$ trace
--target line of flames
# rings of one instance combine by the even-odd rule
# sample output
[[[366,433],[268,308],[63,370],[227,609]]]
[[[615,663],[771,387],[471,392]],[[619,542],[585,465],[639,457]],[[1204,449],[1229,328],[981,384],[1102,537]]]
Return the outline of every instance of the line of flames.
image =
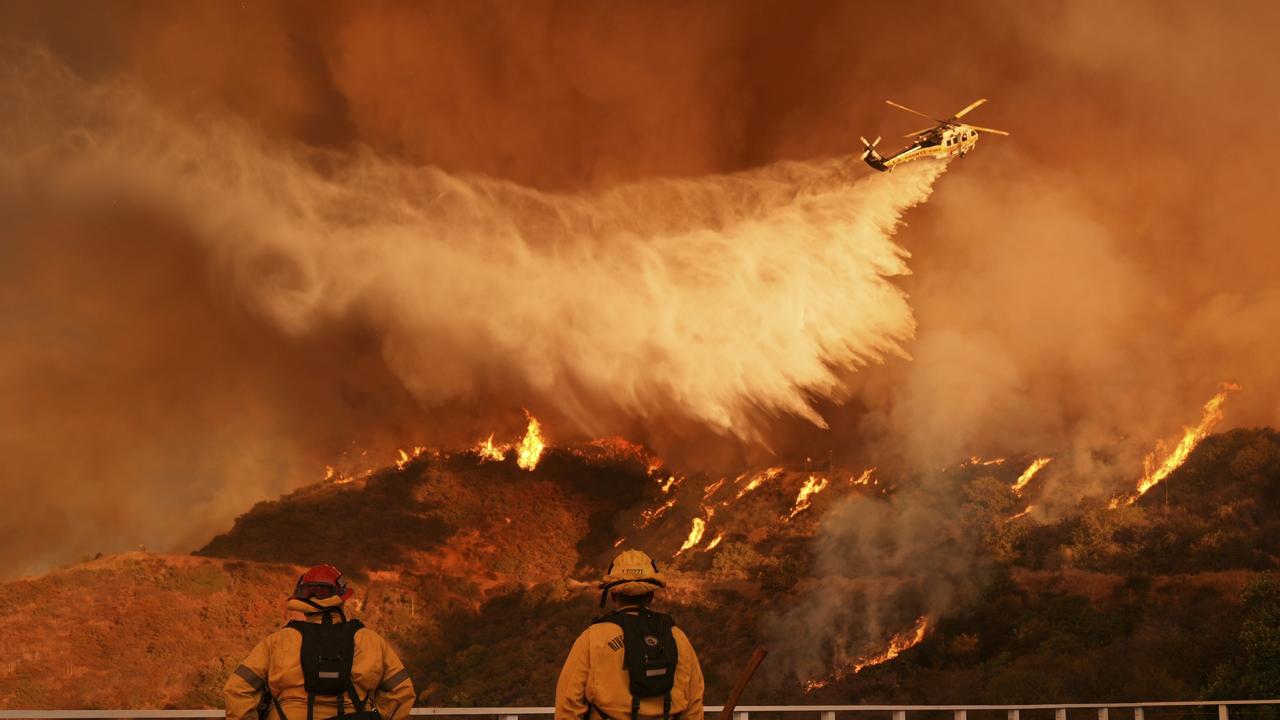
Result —
[[[819,478],[811,474],[801,488],[789,514],[782,519],[787,523],[797,515],[810,507],[814,496],[826,489],[829,483],[829,478]]]
[[[843,679],[851,674],[856,674],[869,667],[882,664],[895,658],[908,649],[921,643],[928,632],[929,622],[927,616],[921,616],[910,630],[894,635],[890,640],[886,649],[876,654],[864,657],[839,669],[827,678],[806,681],[804,688],[807,693]]]
[[[750,480],[746,485],[742,487],[734,498],[734,500],[739,500],[747,494],[755,490],[761,485],[766,482],[775,479],[781,475],[783,471],[782,467],[772,467],[762,472],[752,475]],[[744,475],[739,477],[739,481],[748,476]]]
[[[1024,489],[1031,480],[1046,466],[1052,461],[1052,457],[1045,457],[1036,458],[1022,473],[1011,487],[1012,491],[1021,496]]]
[[[1012,521],[1026,516],[1033,512],[1036,506],[1033,504],[1027,506],[1024,510],[1011,516],[1006,519],[1006,522]]]
[[[1116,509],[1120,504],[1131,505],[1166,478],[1186,461],[1190,454],[1224,417],[1223,407],[1229,393],[1240,390],[1240,386],[1233,383],[1223,382],[1219,391],[1205,403],[1199,423],[1194,426],[1184,428],[1183,436],[1174,448],[1166,454],[1163,460],[1156,462],[1157,454],[1165,451],[1164,443],[1157,443],[1157,447],[1144,458],[1144,473],[1134,493],[1127,496],[1111,499],[1109,509]]]
[[[858,485],[867,486],[873,484],[878,484],[878,480],[872,477],[876,469],[874,466],[865,470],[856,478],[851,477],[849,483],[851,485]]]

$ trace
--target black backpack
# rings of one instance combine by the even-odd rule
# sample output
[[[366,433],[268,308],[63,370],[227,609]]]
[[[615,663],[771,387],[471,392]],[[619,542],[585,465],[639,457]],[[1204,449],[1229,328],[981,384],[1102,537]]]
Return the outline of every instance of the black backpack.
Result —
[[[287,626],[299,632],[302,637],[301,662],[308,699],[307,720],[313,720],[315,697],[320,696],[336,696],[337,717],[347,720],[381,720],[381,716],[368,697],[361,699],[351,678],[351,673],[355,647],[354,636],[364,625],[358,620],[332,623],[332,613],[326,612],[322,623],[313,623],[297,620],[289,622]],[[350,697],[353,712],[345,712],[345,697]]]
[[[624,657],[624,669],[628,672],[632,697],[631,720],[638,720],[640,698],[663,696],[663,720],[669,720],[672,691],[678,659],[678,651],[672,630],[675,624],[671,616],[637,607],[638,612],[617,611],[595,619],[592,623],[614,622],[623,629]]]

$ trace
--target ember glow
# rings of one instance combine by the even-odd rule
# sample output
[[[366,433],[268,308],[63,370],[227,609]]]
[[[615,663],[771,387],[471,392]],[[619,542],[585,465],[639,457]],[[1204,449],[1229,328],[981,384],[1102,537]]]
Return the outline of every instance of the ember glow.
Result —
[[[1011,516],[1006,519],[1006,522],[1012,521],[1026,516],[1033,512],[1035,509],[1035,505],[1028,505],[1024,510]]]
[[[797,515],[810,507],[812,502],[812,497],[825,490],[829,483],[828,478],[819,478],[810,474],[801,488],[790,512],[784,519],[784,521],[789,521]]]
[[[654,521],[661,517],[677,503],[677,498],[673,497],[656,508],[649,509],[641,512],[640,519],[635,526],[641,529],[648,527]]]
[[[927,617],[922,616],[916,622],[912,629],[893,636],[890,640],[887,648],[879,653],[861,658],[838,670],[829,677],[807,681],[805,685],[805,693],[824,687],[832,682],[840,680],[851,674],[856,674],[867,668],[885,663],[895,658],[906,650],[919,644],[926,636],[929,624]]]
[[[973,466],[985,466],[1000,465],[1006,462],[1006,458],[1001,458],[983,459],[977,456],[972,456],[969,460],[967,464]]]
[[[705,549],[709,552],[718,546],[724,538],[724,534],[720,533],[709,543]]]
[[[704,490],[703,501],[707,500],[719,490],[725,483],[725,479],[721,478],[705,487]]]
[[[1048,456],[1035,459],[1023,472],[1011,487],[1012,490],[1020,496],[1023,490],[1030,481],[1047,465],[1053,460]]]
[[[1228,393],[1240,390],[1240,385],[1224,381],[1219,392],[1209,399],[1203,407],[1202,416],[1198,424],[1184,429],[1183,436],[1172,450],[1166,450],[1164,443],[1158,443],[1156,448],[1144,458],[1144,473],[1134,493],[1123,498],[1114,498],[1108,507],[1115,509],[1122,503],[1132,505],[1143,495],[1162,481],[1185,462],[1191,453],[1224,417],[1223,409]],[[1157,456],[1164,454],[1163,459],[1157,461]]]
[[[871,484],[873,481],[873,475],[876,469],[874,466],[865,470],[856,478],[850,477],[850,484],[855,486],[860,485],[865,486]]]

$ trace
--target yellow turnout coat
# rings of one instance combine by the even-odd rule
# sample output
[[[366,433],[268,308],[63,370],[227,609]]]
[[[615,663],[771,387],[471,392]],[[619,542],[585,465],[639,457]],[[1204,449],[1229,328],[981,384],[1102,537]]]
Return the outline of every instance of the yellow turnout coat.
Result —
[[[308,700],[301,663],[301,633],[286,627],[276,631],[261,641],[231,675],[224,687],[227,720],[281,720],[274,706],[264,718],[257,718],[257,709],[263,687],[268,685],[288,720],[306,720]],[[416,697],[408,671],[388,643],[371,629],[364,628],[356,632],[351,678],[360,698],[371,698],[385,720],[406,720]],[[309,622],[320,622],[323,615],[302,600],[290,599],[287,606],[290,620],[303,619]],[[327,720],[337,715],[336,698],[331,696],[317,696],[314,708],[314,720]],[[324,607],[336,607],[342,604],[341,598],[335,596],[317,601]],[[344,712],[353,712],[349,698],[344,698]]]
[[[624,667],[623,630],[617,623],[601,622],[590,626],[577,638],[563,667],[556,688],[555,720],[582,720],[586,718],[614,720],[630,720],[632,702],[629,676]],[[682,720],[703,720],[704,679],[697,657],[689,640],[678,626],[671,629],[677,646],[678,657],[671,697],[670,717]],[[662,697],[641,698],[639,709],[641,719],[662,718]]]

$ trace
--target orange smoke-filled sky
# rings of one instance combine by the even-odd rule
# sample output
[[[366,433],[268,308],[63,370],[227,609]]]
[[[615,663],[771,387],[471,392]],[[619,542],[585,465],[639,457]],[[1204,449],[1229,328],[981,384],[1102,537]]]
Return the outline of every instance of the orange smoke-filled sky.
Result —
[[[745,440],[696,418],[617,410],[586,385],[563,390],[572,407],[505,370],[457,374],[456,392],[430,402],[403,358],[440,357],[430,394],[450,384],[448,349],[387,345],[388,332],[418,325],[381,305],[298,328],[265,317],[242,285],[297,270],[268,264],[246,279],[200,242],[188,206],[139,198],[123,205],[45,190],[40,156],[18,157],[0,195],[0,392],[1,491],[0,574],[24,573],[91,552],[138,545],[189,550],[255,501],[310,480],[351,445],[387,455],[396,444],[450,444],[521,425],[526,404],[561,441],[595,430],[624,433],[692,466],[722,467],[810,455],[853,464],[869,457],[921,468],[974,454],[1062,452],[1071,462],[1074,493],[1100,489],[1129,472],[1155,439],[1175,434],[1224,379],[1244,386],[1228,405],[1226,425],[1277,424],[1280,235],[1272,198],[1277,152],[1266,120],[1280,112],[1279,58],[1270,39],[1280,7],[1260,2],[859,3],[726,1],[698,3],[479,2],[395,3],[7,3],[0,7],[0,61],[13,68],[32,47],[43,48],[90,87],[126,87],[182,122],[232,121],[270,151],[324,150],[315,167],[357,156],[408,168],[437,167],[452,178],[492,178],[591,202],[624,183],[717,175],[860,152],[857,135],[884,135],[883,149],[922,123],[883,104],[887,97],[943,116],[982,96],[991,100],[970,119],[1014,134],[984,138],[972,156],[952,165],[894,239],[911,253],[909,275],[892,279],[908,295],[916,329],[899,356],[863,369],[839,368],[844,389],[813,399],[830,430],[786,413],[763,413],[766,440]],[[4,74],[11,121],[39,80],[18,70]],[[1128,441],[1115,465],[1100,465],[1091,448]],[[491,363],[482,345],[461,356],[468,367]]]

